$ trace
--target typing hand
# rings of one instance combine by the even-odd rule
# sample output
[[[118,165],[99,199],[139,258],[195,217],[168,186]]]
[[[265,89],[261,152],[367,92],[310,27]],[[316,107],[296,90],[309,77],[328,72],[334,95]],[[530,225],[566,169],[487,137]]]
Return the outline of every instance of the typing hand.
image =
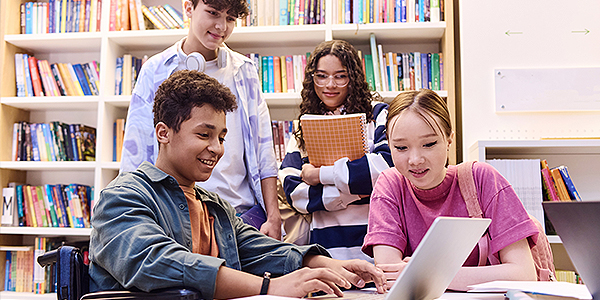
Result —
[[[302,166],[302,170],[300,175],[303,181],[309,185],[316,185],[320,183],[321,183],[319,177],[320,173],[320,169],[313,166],[313,165],[309,164],[305,164]]]
[[[351,283],[340,274],[329,268],[311,268],[305,267],[303,268],[278,278],[272,279],[268,292],[269,295],[285,296],[290,297],[303,297],[313,292],[321,291],[330,294],[334,294],[340,297],[344,295],[339,287],[347,288],[351,288]]]

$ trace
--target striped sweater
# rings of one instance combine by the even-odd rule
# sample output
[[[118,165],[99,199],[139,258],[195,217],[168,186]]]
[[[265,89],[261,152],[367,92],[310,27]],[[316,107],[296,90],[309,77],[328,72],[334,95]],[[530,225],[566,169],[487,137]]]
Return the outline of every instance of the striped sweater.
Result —
[[[362,253],[360,249],[367,231],[370,197],[366,197],[361,199],[359,195],[370,195],[380,173],[393,165],[386,136],[385,125],[387,119],[388,107],[387,103],[373,102],[373,109],[374,121],[369,123],[367,133],[370,152],[361,158],[353,161],[343,158],[336,161],[333,166],[324,166],[320,168],[320,178],[321,184],[311,186],[302,181],[300,176],[303,164],[308,162],[308,158],[302,156],[295,139],[288,144],[286,155],[280,167],[279,177],[282,182],[287,200],[297,211],[303,214],[312,214],[310,243],[317,243],[323,246],[337,259],[352,259],[357,258],[372,261],[369,257]]]

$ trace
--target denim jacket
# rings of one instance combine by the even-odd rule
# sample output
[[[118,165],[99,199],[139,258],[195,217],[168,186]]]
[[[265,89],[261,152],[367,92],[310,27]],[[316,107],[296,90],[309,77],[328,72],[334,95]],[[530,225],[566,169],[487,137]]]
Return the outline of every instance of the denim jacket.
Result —
[[[235,208],[215,194],[196,187],[196,197],[206,203],[208,211],[214,218],[214,231],[219,249],[219,258],[192,253],[191,223],[186,199],[176,180],[148,162],[144,162],[136,171],[122,173],[103,190],[93,210],[89,257],[90,261],[90,291],[129,289],[146,291],[170,287],[187,287],[199,290],[204,299],[213,299],[217,272],[222,265],[261,276],[266,270],[277,277],[299,269],[306,254],[320,254],[330,256],[322,246],[296,246],[267,237],[235,216]]]

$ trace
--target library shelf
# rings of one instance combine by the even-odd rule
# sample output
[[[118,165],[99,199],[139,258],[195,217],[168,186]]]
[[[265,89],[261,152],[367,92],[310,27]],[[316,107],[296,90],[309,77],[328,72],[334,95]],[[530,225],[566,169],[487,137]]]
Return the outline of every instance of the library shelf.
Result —
[[[13,235],[29,235],[50,237],[55,236],[62,236],[85,237],[89,237],[91,233],[91,228],[75,228],[53,227],[20,227],[2,226],[0,229],[0,234]]]

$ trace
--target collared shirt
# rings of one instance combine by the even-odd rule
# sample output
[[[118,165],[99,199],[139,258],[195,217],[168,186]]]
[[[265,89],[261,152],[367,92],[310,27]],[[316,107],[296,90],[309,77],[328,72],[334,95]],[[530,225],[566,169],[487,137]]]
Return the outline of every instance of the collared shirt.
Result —
[[[262,197],[261,179],[277,176],[277,166],[272,141],[272,132],[269,111],[260,90],[261,84],[254,63],[248,58],[223,46],[221,55],[227,55],[226,68],[232,72],[223,83],[231,89],[238,101],[238,109],[234,112],[235,118],[238,122],[237,128],[229,128],[230,133],[236,131],[240,136],[234,140],[242,143],[236,147],[243,155],[243,165],[235,164],[243,168],[239,171],[241,178],[236,185],[248,189],[252,197],[248,197],[248,193],[234,194],[222,194],[226,201],[231,201],[235,206],[248,208],[258,202],[264,209],[264,201]],[[144,161],[155,163],[158,151],[158,145],[155,137],[152,111],[155,92],[160,84],[178,68],[180,60],[177,49],[179,42],[164,51],[153,56],[143,65],[133,91],[127,117],[120,170],[122,172],[133,171]],[[227,173],[219,173],[219,163],[212,177],[220,178],[223,185],[228,187]],[[211,182],[206,185],[212,190],[211,186],[220,186]],[[218,193],[223,191],[214,190]]]
[[[102,190],[93,212],[90,245],[90,291],[129,289],[138,289],[144,291],[172,287],[189,287],[200,291],[203,299],[213,299],[217,273],[221,265],[261,276],[266,270],[277,277],[299,269],[306,254],[316,254],[329,255],[321,246],[297,246],[281,242],[266,236],[237,217],[232,206],[215,194],[196,187],[196,195],[205,205],[214,219],[215,234],[219,249],[219,258],[193,253],[189,210],[185,196],[175,179],[149,163],[145,162],[135,171],[121,174]]]

